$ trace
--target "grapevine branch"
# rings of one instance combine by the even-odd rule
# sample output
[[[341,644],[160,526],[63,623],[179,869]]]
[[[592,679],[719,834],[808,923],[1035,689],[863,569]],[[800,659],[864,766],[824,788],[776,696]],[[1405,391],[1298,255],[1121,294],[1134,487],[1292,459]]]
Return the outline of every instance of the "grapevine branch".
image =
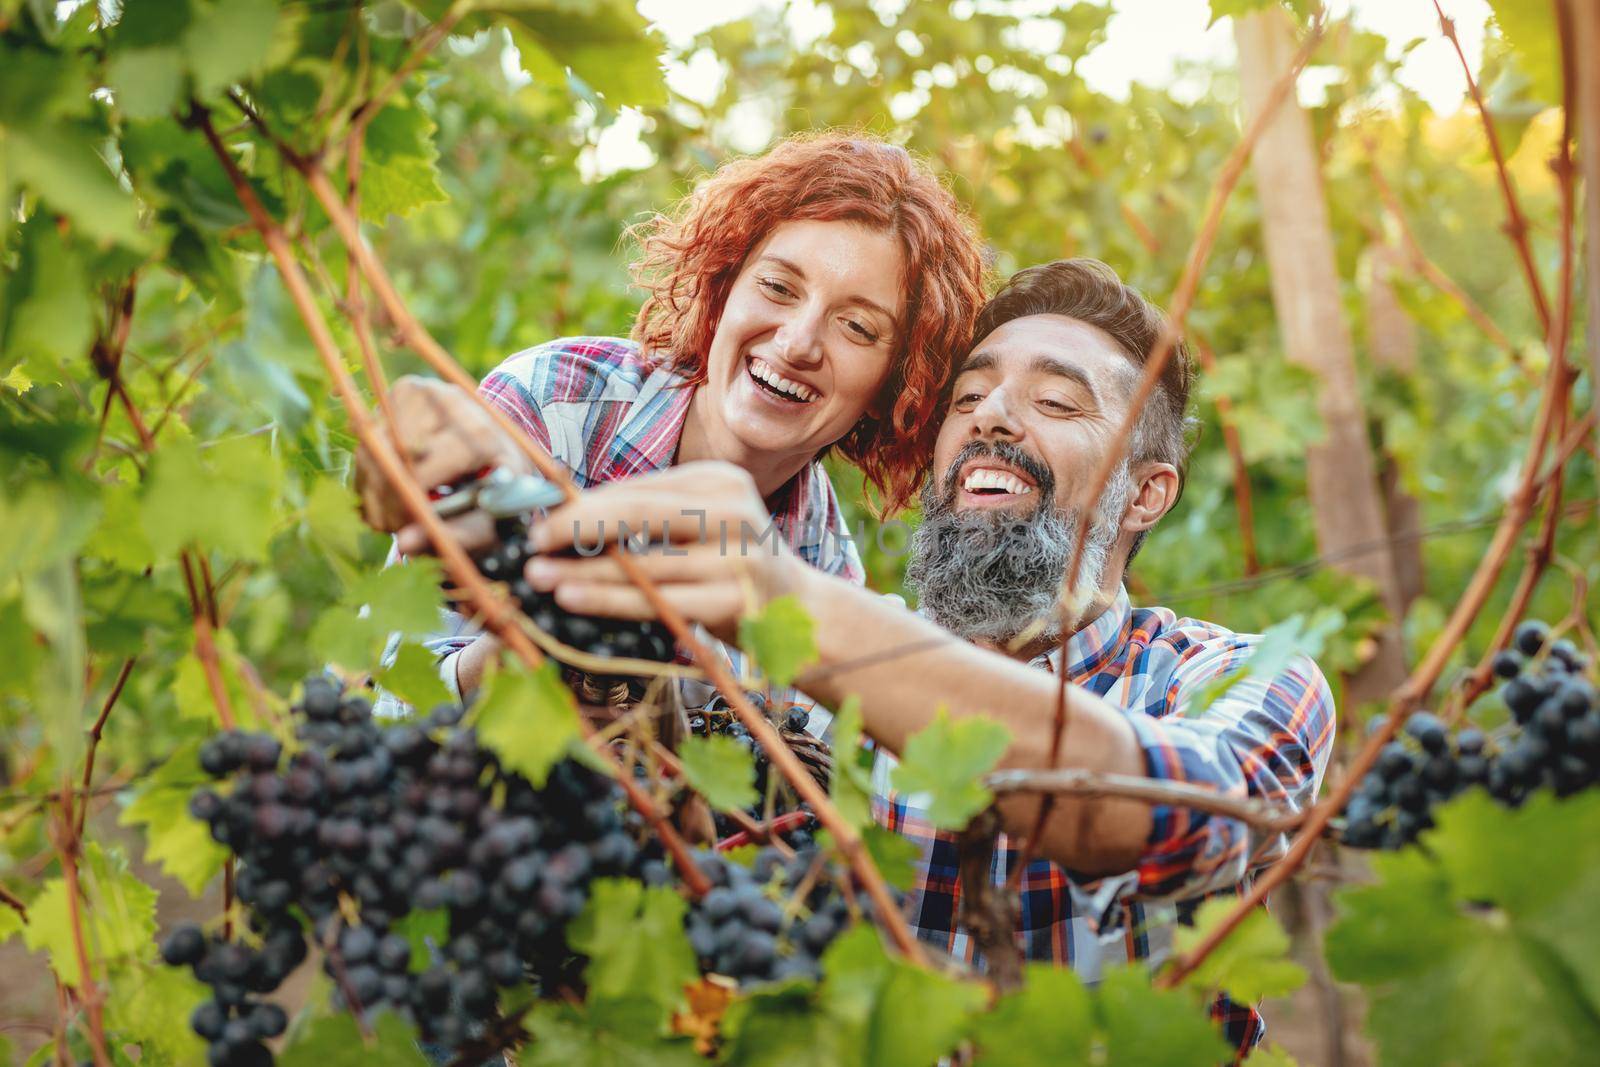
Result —
[[[96,720],[88,732],[89,737],[82,780],[82,788],[86,793],[91,789],[97,749],[105,726],[111,712],[121,694],[137,658],[129,655],[124,661]],[[81,838],[89,804],[85,802],[79,810],[75,832]]]
[[[51,836],[61,863],[66,890],[69,922],[79,974],[79,999],[86,1009],[89,1026],[89,1037],[95,1067],[110,1067],[111,1062],[107,1049],[104,1027],[102,998],[93,976],[87,944],[80,898],[81,888],[77,863],[81,841],[75,829],[76,824],[71,801],[67,799],[52,820]]]
[[[1191,974],[1270,892],[1300,868],[1331,818],[1344,808],[1354,790],[1408,716],[1424,701],[1491,593],[1539,497],[1540,461],[1556,427],[1563,422],[1573,377],[1564,359],[1570,308],[1566,308],[1551,322],[1537,274],[1531,272],[1532,258],[1524,223],[1507,227],[1520,259],[1530,268],[1530,286],[1552,353],[1541,394],[1541,403],[1522,463],[1522,477],[1511,495],[1490,546],[1475,571],[1454,612],[1420,664],[1392,696],[1383,724],[1367,738],[1341,783],[1311,811],[1283,859],[1263,873],[1252,887],[1192,951],[1176,959],[1159,981],[1169,989]],[[1521,221],[1522,214],[1505,168],[1492,124],[1450,23],[1440,11],[1445,33],[1456,45],[1495,156],[1509,218]],[[1562,305],[1570,304],[1570,243],[1564,245]],[[1572,167],[1558,168],[1563,206],[1571,202]]]
[[[1244,573],[1248,578],[1259,574],[1261,570],[1254,531],[1251,481],[1231,398],[1219,393],[1215,398],[1215,405],[1223,439],[1233,470],[1234,492],[1244,556]],[[1215,356],[1209,344],[1195,335],[1194,348],[1203,372],[1213,374],[1216,366]]]
[[[802,800],[809,804],[861,881],[899,950],[913,961],[922,962],[922,952],[856,830],[845,821],[823,791],[779,737],[776,730],[749,701],[721,657],[711,654],[680,613],[667,603],[634,558],[614,547],[609,550],[680,644],[713,682],[742,722]],[[355,258],[367,282],[407,342],[444,379],[462,388],[515,442],[525,457],[571,501],[578,492],[568,473],[500,410],[477,394],[477,383],[452,359],[405,306],[384,269],[361,236],[356,222],[346,210],[323,168],[297,155],[280,142],[277,147],[300,172]],[[440,535],[429,529],[437,546]]]
[[[1493,120],[1457,35],[1454,19],[1446,16],[1438,0],[1433,0],[1443,34],[1452,44],[1464,73],[1466,82],[1482,121],[1507,210],[1507,220],[1504,227],[1513,244],[1521,268],[1527,282],[1541,329],[1548,337],[1552,324],[1548,302],[1535,263],[1531,247],[1527,239],[1528,224],[1519,204]]]
[[[451,536],[387,440],[373,426],[355,383],[343,365],[337,347],[281,226],[271,218],[221,141],[207,111],[197,103],[192,106],[191,119],[199,127],[272,256],[316,350],[344,405],[354,433],[369,451],[414,518],[424,526],[452,580],[469,594],[486,623],[527,666],[537,669],[544,657],[515,623],[512,609],[492,590],[455,538]],[[631,805],[649,821],[680,869],[691,892],[698,896],[709,890],[709,882],[697,866],[683,841],[663,814],[624,772],[616,778]],[[341,219],[343,205],[334,197]],[[580,718],[580,728],[587,733],[588,727]]]
[[[1189,783],[1157,780],[1143,776],[1100,773],[1078,768],[1056,768],[1047,770],[1008,770],[993,772],[985,778],[985,785],[996,794],[1026,792],[1091,797],[1113,797],[1155,804],[1179,806],[1232,818],[1267,831],[1280,832],[1292,829],[1304,821],[1305,812],[1286,810],[1255,799],[1233,797]]]
[[[1494,653],[1508,646],[1515,626],[1525,613],[1539,581],[1555,555],[1557,530],[1562,513],[1563,474],[1566,463],[1587,435],[1596,415],[1592,409],[1570,438],[1563,440],[1548,478],[1546,511],[1538,536],[1493,640],[1462,688],[1460,699],[1449,718],[1453,721],[1490,686]],[[1557,10],[1561,23],[1564,81],[1563,129],[1558,155],[1550,162],[1560,193],[1561,252],[1557,312],[1547,344],[1552,364],[1560,366],[1568,377],[1565,387],[1569,389],[1578,372],[1569,365],[1567,357],[1574,303],[1575,170],[1572,158],[1574,79],[1567,8],[1558,2]],[[1555,434],[1565,433],[1568,407],[1563,402],[1557,411]]]
[[[1389,214],[1395,221],[1403,250],[1409,263],[1430,284],[1458,305],[1471,321],[1496,345],[1504,349],[1513,363],[1520,365],[1523,361],[1520,352],[1482,307],[1426,254],[1409,225],[1398,197],[1378,166],[1376,158],[1376,143],[1370,136],[1364,142],[1368,155],[1368,165],[1375,187]]]
[[[23,901],[2,885],[0,885],[0,903],[14,910],[26,924],[28,917],[27,908]]]
[[[1252,120],[1218,173],[1208,200],[1208,206],[1172,298],[1159,338],[1145,363],[1144,374],[1105,456],[1077,499],[1082,514],[1091,516],[1114,470],[1122,462],[1134,428],[1183,335],[1184,322],[1191,307],[1221,223],[1223,211],[1267,125],[1293,90],[1299,75],[1322,38],[1326,24],[1319,20],[1312,27],[1288,68],[1273,87],[1265,105]],[[1066,648],[1077,620],[1065,616],[1078,609],[1075,593],[1089,530],[1088,520],[1079,524],[1074,549],[1062,581],[1061,660],[1048,766],[1057,765],[1068,720],[1069,688]],[[1023,843],[1022,857],[1009,876],[1013,886],[1020,885],[1021,876],[1037,848],[1054,805],[1055,793],[1044,794],[1030,832]]]

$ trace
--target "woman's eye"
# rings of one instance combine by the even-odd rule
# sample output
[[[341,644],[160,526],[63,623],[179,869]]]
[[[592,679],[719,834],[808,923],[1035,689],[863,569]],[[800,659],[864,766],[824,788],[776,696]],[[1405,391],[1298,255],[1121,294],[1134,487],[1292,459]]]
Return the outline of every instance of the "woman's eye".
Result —
[[[982,399],[981,395],[976,393],[959,394],[954,403],[958,406],[965,406],[977,403]]]
[[[853,320],[844,320],[847,329],[857,335],[857,337],[869,343],[876,343],[879,338],[877,334],[869,328],[858,322]]]
[[[795,294],[789,288],[780,282],[770,279],[759,279],[758,285],[776,295],[785,298],[792,298]]]

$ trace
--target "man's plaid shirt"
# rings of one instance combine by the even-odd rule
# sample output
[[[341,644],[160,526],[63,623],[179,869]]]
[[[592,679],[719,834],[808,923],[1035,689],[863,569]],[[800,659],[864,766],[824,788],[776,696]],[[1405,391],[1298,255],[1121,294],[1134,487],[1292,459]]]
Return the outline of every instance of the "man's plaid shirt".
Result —
[[[1196,784],[1227,795],[1258,798],[1294,810],[1313,803],[1332,751],[1336,716],[1330,689],[1314,662],[1298,655],[1273,677],[1242,680],[1196,717],[1183,710],[1210,681],[1241,667],[1261,638],[1175,615],[1164,607],[1132,609],[1125,589],[1109,609],[1067,642],[1068,679],[1128,711],[1151,778]],[[1172,928],[1207,896],[1241,891],[1251,871],[1283,855],[1287,835],[1255,831],[1240,821],[1180,807],[1156,806],[1151,837],[1136,869],[1116,878],[1080,882],[1056,864],[1036,859],[1024,874],[1018,942],[1030,960],[1066,962],[1091,983],[1110,965],[1138,959],[1157,965],[1170,955]],[[959,957],[973,961],[974,945],[956,921],[960,896],[956,835],[931,828],[915,796],[899,796],[888,787],[893,758],[880,751],[874,769],[875,817],[885,826],[920,844],[925,862],[908,902],[908,917],[922,938]],[[1258,1042],[1265,1028],[1255,1008],[1219,998],[1211,1011],[1241,1054]],[[995,885],[1003,884],[1019,856],[1002,834],[991,871]],[[1058,673],[1061,648],[1035,659],[1032,665]]]
[[[509,357],[485,378],[478,390],[570,471],[577,486],[584,488],[666,468],[673,463],[694,390],[679,373],[646,363],[634,341],[604,337],[578,337],[553,340]],[[866,576],[830,480],[819,462],[812,462],[768,503],[783,542],[810,565],[860,584]],[[477,636],[477,628],[456,613],[445,612],[443,628],[425,643],[440,657],[441,676],[455,692],[454,656]],[[744,672],[744,662],[736,650],[722,646],[737,676]]]

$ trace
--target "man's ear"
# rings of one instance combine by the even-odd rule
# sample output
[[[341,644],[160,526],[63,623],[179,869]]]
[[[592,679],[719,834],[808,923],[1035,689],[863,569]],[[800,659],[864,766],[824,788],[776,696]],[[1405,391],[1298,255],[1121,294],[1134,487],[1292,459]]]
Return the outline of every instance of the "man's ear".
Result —
[[[1172,464],[1152,462],[1140,465],[1135,474],[1137,480],[1137,490],[1122,519],[1121,530],[1138,533],[1153,527],[1178,499],[1180,484],[1177,470]]]

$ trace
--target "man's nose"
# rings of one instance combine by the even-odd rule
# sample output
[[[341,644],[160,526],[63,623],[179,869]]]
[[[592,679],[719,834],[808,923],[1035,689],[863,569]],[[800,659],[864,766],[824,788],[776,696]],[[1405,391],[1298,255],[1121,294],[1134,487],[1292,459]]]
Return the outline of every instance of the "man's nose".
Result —
[[[791,366],[798,367],[816,366],[822,360],[822,339],[826,313],[824,308],[805,303],[791,309],[788,316],[777,330],[774,340],[778,355]]]
[[[974,437],[1001,437],[1014,438],[1020,435],[1019,423],[1014,417],[1009,396],[1003,388],[997,388],[988,393],[975,407],[972,414],[972,432]]]

